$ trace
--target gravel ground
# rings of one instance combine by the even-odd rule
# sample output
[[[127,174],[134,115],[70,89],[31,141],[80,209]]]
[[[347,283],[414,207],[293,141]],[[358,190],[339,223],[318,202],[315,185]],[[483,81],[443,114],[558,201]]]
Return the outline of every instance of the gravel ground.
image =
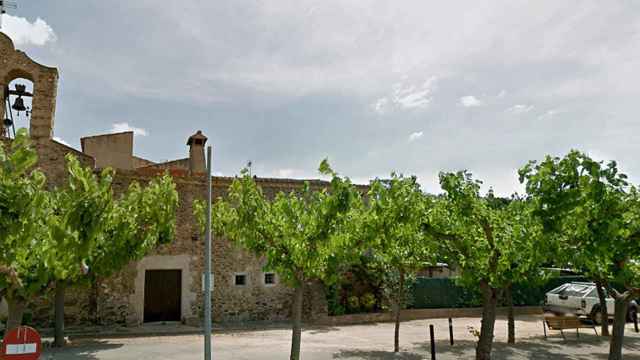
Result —
[[[302,345],[302,358],[306,360],[322,360],[335,359],[350,360],[363,359],[382,360],[387,359],[416,360],[429,359],[428,325],[433,324],[435,328],[437,359],[471,359],[474,355],[475,339],[470,328],[480,329],[480,318],[454,318],[455,346],[449,346],[447,319],[434,319],[403,322],[401,328],[401,353],[393,355],[393,324],[388,323],[334,327],[317,327],[304,329]],[[544,340],[541,316],[525,316],[517,318],[516,327],[518,343],[514,346],[506,346],[506,318],[497,319],[493,359],[606,359],[608,352],[608,339],[597,337],[591,329],[581,329],[579,340],[574,331],[565,331],[567,341],[563,340],[559,332],[553,331],[547,340]],[[42,359],[47,360],[89,359],[112,360],[170,359],[175,360],[202,359],[202,337],[190,335],[178,336],[148,337],[93,340],[78,340],[63,350],[47,351]],[[230,359],[247,360],[262,359],[271,360],[288,358],[290,342],[290,329],[283,328],[258,331],[237,331],[213,334],[214,359],[226,360]],[[633,324],[628,324],[626,332],[624,353],[626,359],[640,359],[640,334],[633,332]]]

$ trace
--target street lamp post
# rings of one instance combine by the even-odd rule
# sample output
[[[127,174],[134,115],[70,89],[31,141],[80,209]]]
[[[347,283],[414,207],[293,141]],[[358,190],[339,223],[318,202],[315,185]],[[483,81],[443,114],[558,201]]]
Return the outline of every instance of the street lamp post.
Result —
[[[206,225],[205,248],[205,272],[204,317],[204,336],[205,342],[204,346],[205,356],[205,360],[212,360],[211,341],[212,328],[211,293],[211,243],[212,233],[211,229],[212,201],[212,147],[208,145],[207,152],[207,214]]]

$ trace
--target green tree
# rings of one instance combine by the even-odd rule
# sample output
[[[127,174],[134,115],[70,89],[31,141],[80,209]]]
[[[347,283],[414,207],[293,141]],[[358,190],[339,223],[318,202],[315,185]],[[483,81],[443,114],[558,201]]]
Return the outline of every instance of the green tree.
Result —
[[[94,281],[96,277],[106,277],[119,270],[129,262],[140,259],[159,243],[167,243],[173,239],[178,198],[174,183],[169,176],[152,179],[146,188],[141,186],[135,181],[119,199],[113,193],[111,186],[114,172],[110,169],[105,169],[98,175],[90,168],[81,166],[75,157],[67,155],[68,180],[67,185],[51,194],[54,216],[49,216],[48,223],[51,247],[45,250],[47,266],[55,283],[55,310],[56,317],[55,345],[64,346],[64,300],[66,287],[86,280],[89,273],[89,280]]]
[[[47,225],[49,236],[46,247],[43,251],[43,259],[50,273],[51,281],[55,283],[55,346],[64,346],[64,306],[65,290],[67,286],[77,281],[84,275],[82,268],[86,266],[86,261],[94,250],[100,237],[109,225],[110,215],[114,208],[114,203],[111,185],[114,171],[105,168],[99,175],[94,174],[93,170],[87,167],[83,167],[76,158],[71,155],[66,155],[68,177],[66,186],[55,190],[49,194],[51,210],[51,214],[47,219]]]
[[[90,307],[91,318],[94,323],[99,324],[97,304],[98,285],[101,280],[112,275],[132,261],[137,261],[141,259],[159,245],[171,243],[175,236],[175,216],[179,200],[175,185],[169,175],[153,179],[144,187],[137,182],[133,182],[125,193],[118,198],[110,214],[108,224],[99,238],[86,263],[89,269],[87,279],[91,286],[92,303]]]
[[[385,296],[389,299],[395,320],[394,345],[394,353],[399,351],[400,314],[407,301],[407,286],[419,270],[425,268],[434,258],[422,229],[422,225],[426,214],[427,201],[415,177],[407,177],[399,176],[394,173],[389,180],[376,180],[371,183],[370,190],[368,194],[368,207],[362,214],[362,225],[361,236],[367,249],[371,253],[375,267],[381,270],[378,274],[385,274],[383,284]]]
[[[296,360],[300,359],[303,294],[305,285],[314,280],[322,280],[328,283],[336,279],[335,268],[344,262],[343,254],[348,245],[350,237],[343,234],[342,230],[345,225],[355,220],[354,209],[361,205],[360,194],[348,178],[342,178],[332,171],[325,159],[319,167],[322,174],[333,176],[328,188],[321,191],[313,191],[307,182],[300,192],[278,193],[272,202],[267,199],[260,188],[246,170],[230,186],[227,199],[217,201],[213,213],[213,224],[216,232],[239,244],[256,255],[266,259],[266,267],[278,273],[281,279],[295,290],[292,313],[292,338],[290,359]],[[205,204],[197,202],[194,210],[201,225],[205,222]]]
[[[482,360],[490,358],[494,332],[497,302],[504,288],[526,277],[528,273],[538,271],[545,254],[540,239],[540,227],[530,214],[529,207],[521,201],[513,201],[503,207],[496,207],[491,204],[491,192],[487,198],[479,195],[481,181],[473,180],[470,173],[466,172],[440,173],[440,184],[445,193],[434,201],[434,206],[430,207],[424,230],[436,238],[442,240],[438,252],[448,263],[461,270],[459,281],[466,286],[480,287],[483,309],[480,335],[476,350],[476,359]]]
[[[48,275],[40,256],[47,238],[45,222],[49,214],[48,195],[44,187],[47,178],[39,171],[33,169],[37,161],[37,154],[30,146],[26,129],[21,129],[16,133],[16,138],[5,146],[0,141],[0,230],[0,290],[0,296],[5,298],[9,306],[9,315],[6,328],[10,329],[20,325],[27,300],[48,285]]]
[[[67,284],[73,284],[83,279],[83,270],[91,270],[90,274],[107,276],[121,268],[130,261],[139,259],[157,244],[169,242],[174,237],[175,216],[178,200],[174,184],[169,176],[154,179],[144,188],[135,182],[118,200],[114,197],[111,187],[113,172],[107,169],[96,175],[91,168],[84,167],[72,156],[67,156],[68,180],[66,186],[50,192],[45,190],[46,179],[42,173],[33,169],[37,161],[36,153],[30,148],[27,134],[22,129],[10,144],[8,153],[0,146],[0,223],[4,229],[0,236],[0,294],[6,298],[9,304],[9,319],[7,327],[12,328],[21,324],[23,311],[27,302],[36,295],[42,295],[54,283],[56,291],[56,344],[63,344],[64,313],[64,291]]]
[[[520,181],[526,183],[527,192],[535,205],[535,214],[542,219],[545,232],[556,235],[563,243],[564,257],[569,265],[582,270],[600,286],[614,282],[626,285],[626,291],[621,293],[609,286],[609,289],[615,300],[613,335],[611,340],[609,359],[622,359],[622,345],[628,305],[631,299],[639,294],[637,264],[640,253],[640,203],[637,189],[627,183],[627,176],[618,171],[617,164],[613,161],[606,163],[595,161],[583,153],[573,150],[562,158],[548,156],[539,163],[531,161],[519,171]]]

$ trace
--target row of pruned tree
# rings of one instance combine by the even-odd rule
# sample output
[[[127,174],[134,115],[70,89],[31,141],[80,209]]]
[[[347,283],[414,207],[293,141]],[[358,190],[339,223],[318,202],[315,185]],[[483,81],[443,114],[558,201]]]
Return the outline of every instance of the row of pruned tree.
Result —
[[[67,155],[67,181],[63,187],[48,189],[45,175],[36,168],[37,154],[30,144],[25,130],[20,130],[15,139],[4,148],[0,143],[0,297],[6,299],[9,309],[6,327],[10,329],[21,325],[25,307],[33,300],[45,296],[51,291],[55,291],[55,343],[61,347],[64,342],[64,300],[66,287],[83,282],[88,283],[111,275],[130,262],[141,258],[158,244],[167,243],[173,240],[178,197],[173,181],[167,176],[156,178],[144,186],[133,182],[126,191],[116,197],[112,187],[114,173],[110,168],[97,173],[91,168],[83,167],[75,157]]]
[[[246,170],[232,183],[227,197],[215,201],[213,215],[214,231],[236,242],[266,260],[266,266],[294,289],[291,360],[300,359],[303,295],[305,286],[313,281],[334,282],[347,269],[364,259],[377,267],[391,296],[395,318],[394,351],[399,351],[400,311],[405,304],[408,282],[420,269],[437,262],[446,262],[459,270],[461,283],[481,289],[483,310],[476,359],[490,359],[498,301],[503,296],[509,301],[513,284],[539,280],[547,276],[542,269],[551,266],[570,267],[581,271],[615,295],[616,307],[609,359],[621,359],[626,309],[632,297],[640,294],[640,200],[637,189],[626,181],[626,176],[619,173],[615,162],[604,164],[574,150],[563,158],[548,157],[539,163],[532,161],[519,170],[519,179],[526,187],[526,194],[499,199],[491,191],[481,196],[480,183],[468,172],[440,173],[439,180],[443,193],[436,195],[424,194],[416,178],[393,174],[388,180],[375,179],[366,190],[333,171],[325,159],[320,166],[320,172],[332,178],[326,189],[314,191],[308,184],[298,191],[277,194],[275,199],[268,199]],[[509,342],[515,342],[513,312],[511,307],[509,319]],[[204,224],[204,203],[195,206],[196,217]],[[609,285],[614,281],[625,286],[625,292],[618,292]]]

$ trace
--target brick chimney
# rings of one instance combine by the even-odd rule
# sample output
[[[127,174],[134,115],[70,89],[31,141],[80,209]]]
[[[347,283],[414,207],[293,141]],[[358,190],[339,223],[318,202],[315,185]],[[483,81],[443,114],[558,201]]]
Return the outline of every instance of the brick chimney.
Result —
[[[190,148],[189,153],[189,170],[192,174],[199,173],[206,173],[206,164],[204,147],[207,140],[207,137],[203,135],[199,129],[195,134],[189,137],[187,144]]]

